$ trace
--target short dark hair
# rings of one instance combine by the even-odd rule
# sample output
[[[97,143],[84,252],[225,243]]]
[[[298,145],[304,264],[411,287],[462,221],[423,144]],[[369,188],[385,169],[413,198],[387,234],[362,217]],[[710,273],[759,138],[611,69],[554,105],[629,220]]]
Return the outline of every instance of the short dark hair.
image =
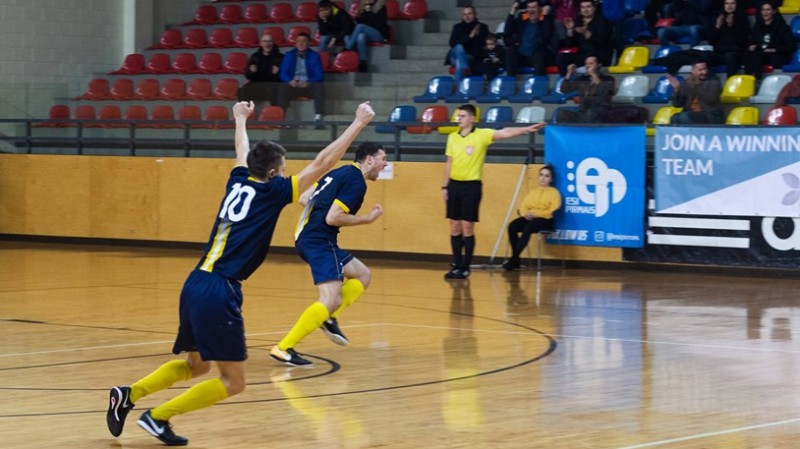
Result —
[[[356,153],[354,161],[360,163],[364,161],[368,156],[373,156],[382,150],[385,151],[384,147],[382,145],[368,141],[366,141],[359,145]]]
[[[307,33],[306,32],[302,32],[297,34],[297,37],[300,37],[305,36],[309,41],[311,40],[311,36]]]
[[[473,116],[477,116],[477,110],[474,105],[470,104],[463,104],[456,109],[460,110],[468,113]]]
[[[334,5],[330,0],[322,0],[318,2],[318,9],[332,9]]]
[[[262,140],[253,144],[247,158],[247,164],[250,174],[259,179],[263,180],[267,179],[269,171],[273,169],[278,170],[282,164],[282,159],[286,153],[286,149],[276,142],[266,140]]]

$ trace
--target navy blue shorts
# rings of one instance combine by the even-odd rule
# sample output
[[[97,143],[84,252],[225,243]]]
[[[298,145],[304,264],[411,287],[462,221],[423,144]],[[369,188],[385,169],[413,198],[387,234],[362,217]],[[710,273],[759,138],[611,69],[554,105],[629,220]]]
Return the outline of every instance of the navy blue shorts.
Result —
[[[217,274],[195,269],[189,276],[184,284],[180,299],[180,323],[173,350],[175,354],[187,351],[198,351],[204,361],[243,361],[247,359],[243,318],[241,314],[242,298],[241,284],[237,281],[228,279]]]
[[[302,238],[296,241],[296,249],[301,258],[309,264],[311,269],[312,275],[315,285],[329,281],[337,280],[341,281],[344,279],[343,268],[353,257],[350,253],[338,247],[336,243],[328,240],[320,239],[304,239]]]

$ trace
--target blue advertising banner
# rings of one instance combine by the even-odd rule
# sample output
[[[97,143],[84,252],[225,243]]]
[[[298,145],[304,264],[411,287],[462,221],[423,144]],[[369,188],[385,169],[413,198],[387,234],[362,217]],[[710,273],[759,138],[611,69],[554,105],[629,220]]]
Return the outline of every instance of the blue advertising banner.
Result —
[[[786,217],[800,217],[800,128],[794,127],[657,127],[654,152],[655,168],[655,205],[657,213],[671,214]]]
[[[556,174],[554,186],[563,194],[564,205],[554,216],[559,231],[547,238],[549,242],[575,245],[636,248],[644,246],[645,174],[645,131],[643,126],[607,126],[601,127],[549,126],[546,132],[545,157],[553,166]]]

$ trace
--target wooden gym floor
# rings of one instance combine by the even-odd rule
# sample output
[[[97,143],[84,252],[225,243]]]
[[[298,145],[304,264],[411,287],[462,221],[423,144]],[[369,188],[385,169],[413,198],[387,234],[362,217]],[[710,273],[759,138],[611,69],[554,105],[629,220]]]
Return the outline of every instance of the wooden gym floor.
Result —
[[[362,259],[373,268],[373,285],[339,320],[352,343],[347,347],[334,346],[318,331],[297,348],[315,361],[313,369],[288,369],[268,359],[268,351],[316,296],[307,267],[295,255],[272,255],[246,284],[244,309],[249,350],[247,391],[218,405],[172,419],[174,429],[196,448],[546,448],[550,449],[717,448],[800,448],[800,305],[800,281],[697,274],[577,270],[546,267],[540,272],[474,271],[469,281],[446,282],[443,264]],[[134,423],[141,412],[181,392],[184,384],[139,400],[120,439],[108,435],[104,419],[108,386],[131,383],[174,356],[169,354],[176,325],[178,296],[183,280],[199,259],[199,250],[91,246],[0,241],[0,448],[146,448],[162,446]]]

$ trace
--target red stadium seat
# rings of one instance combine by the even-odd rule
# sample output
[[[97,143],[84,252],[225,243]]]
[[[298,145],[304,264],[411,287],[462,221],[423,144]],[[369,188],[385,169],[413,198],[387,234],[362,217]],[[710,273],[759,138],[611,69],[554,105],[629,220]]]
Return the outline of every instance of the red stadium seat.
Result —
[[[146,69],[146,73],[157,74],[168,73],[172,71],[170,58],[169,54],[165,53],[156,53],[151,55],[147,64]]]
[[[216,105],[207,107],[203,116],[203,121],[212,121],[215,123],[203,124],[196,127],[201,128],[212,129],[225,128],[231,128],[235,126],[230,123],[219,123],[221,122],[229,122],[229,108],[225,106],[217,106]]]
[[[227,55],[224,65],[224,71],[228,73],[239,74],[243,74],[247,66],[249,60],[249,56],[245,53],[241,52],[232,52]]]
[[[134,97],[133,80],[125,78],[121,78],[114,81],[110,90],[110,95],[112,99],[122,101],[129,100]]]
[[[298,4],[295,13],[295,21],[300,22],[317,22],[317,14],[318,8],[316,2],[305,1]]]
[[[330,54],[328,51],[321,51],[323,52],[319,52],[322,67],[324,72],[330,72],[331,67]]]
[[[234,39],[234,46],[241,48],[250,48],[259,46],[259,41],[260,37],[256,28],[252,27],[244,27],[237,30],[236,35]]]
[[[195,12],[194,19],[191,21],[183,23],[182,25],[205,25],[217,23],[218,21],[216,10],[216,7],[212,5],[202,5],[197,8]]]
[[[307,34],[311,37],[311,31],[309,27],[302,25],[292,26],[289,30],[286,41],[290,46],[295,46],[297,36],[303,33]]]
[[[293,14],[292,5],[289,3],[275,3],[270,9],[269,14],[269,18],[270,22],[281,23],[291,22],[295,20]]]
[[[257,121],[262,122],[283,122],[285,118],[285,111],[280,106],[266,106],[261,111],[258,117]],[[249,128],[254,129],[260,129],[269,130],[279,128],[281,125],[271,124],[256,124],[254,125],[248,125]]]
[[[69,122],[70,118],[70,110],[69,106],[61,104],[50,106],[48,117],[48,121],[35,124],[34,127],[42,127],[59,128],[73,126],[75,125]]]
[[[141,80],[136,87],[135,92],[135,98],[142,100],[156,100],[159,96],[159,80],[150,78]]]
[[[172,68],[174,72],[178,73],[187,74],[198,73],[199,71],[196,65],[196,56],[192,53],[178,53],[173,60],[172,64]]]
[[[185,48],[183,41],[182,31],[178,29],[168,29],[163,32],[159,40],[159,43],[149,48],[152,49],[168,49]]]
[[[106,100],[110,98],[109,83],[107,79],[92,79],[88,84],[87,89],[84,93],[74,99],[91,100]]]
[[[122,120],[121,110],[119,106],[115,105],[104,105],[99,110],[97,118],[99,120],[107,120],[118,121]],[[114,123],[92,123],[84,125],[88,127],[117,128],[126,126],[127,125],[119,121]]]
[[[222,66],[222,58],[220,53],[212,52],[206,52],[201,55],[201,58],[198,64],[198,69],[200,73],[209,74],[222,73],[224,70]]]
[[[262,35],[267,34],[271,35],[276,46],[283,46],[287,45],[283,28],[279,26],[267,26],[263,31]]]
[[[180,78],[172,78],[166,80],[163,85],[160,92],[160,98],[168,100],[181,100],[186,98],[186,82]]]
[[[410,20],[424,19],[427,15],[427,9],[428,9],[426,0],[406,0],[403,6],[401,14],[402,18]]]
[[[239,85],[237,80],[233,78],[225,78],[219,80],[214,88],[214,98],[221,100],[234,100],[237,98],[238,94]]]
[[[346,73],[354,72],[358,71],[359,63],[359,58],[357,52],[353,51],[343,51],[336,55],[329,72]]]
[[[124,119],[128,121],[144,121],[148,120],[148,112],[146,107],[141,105],[129,105],[126,109]],[[136,126],[141,126],[141,124],[136,124]]]
[[[434,106],[430,106],[424,109],[419,120],[420,122],[425,123],[448,122],[449,120],[447,106],[435,105]],[[407,131],[411,134],[430,134],[439,127],[437,126],[424,125],[422,126],[411,126],[407,127]]]
[[[154,107],[151,111],[150,119],[154,121],[163,121],[167,122],[175,120],[175,115],[172,106],[166,105],[160,105]],[[179,128],[182,126],[176,123],[175,123],[148,123],[139,125],[140,127],[151,128]]]
[[[387,20],[399,20],[403,18],[401,13],[399,4],[397,0],[386,0],[384,6],[386,10]]]
[[[94,106],[90,105],[79,105],[75,110],[74,119],[78,121],[92,120],[96,120],[96,110]]]
[[[143,54],[135,53],[133,54],[128,54],[125,59],[120,69],[110,72],[113,75],[132,75],[146,72],[145,63],[145,58]]]
[[[268,21],[268,13],[265,4],[262,3],[248,4],[245,10],[244,15],[245,22],[250,23],[264,23]]]
[[[774,107],[767,111],[763,124],[775,126],[784,125],[788,125],[795,126],[797,123],[797,112],[795,108],[791,106],[785,106],[781,107]]]
[[[215,28],[211,33],[209,40],[209,46],[216,48],[225,48],[234,46],[232,32],[230,28]]]
[[[178,111],[178,115],[177,119],[184,121],[198,121],[202,119],[201,112],[199,106],[193,105],[186,105],[181,107]]]
[[[191,48],[205,48],[210,46],[208,39],[206,30],[202,28],[194,28],[187,31],[184,37],[184,43],[186,47]]]
[[[232,24],[241,23],[245,20],[242,14],[242,10],[240,5],[224,5],[219,14],[219,20],[221,23]]]
[[[198,78],[190,81],[190,82],[186,90],[186,97],[195,100],[204,100],[211,99],[212,95],[212,82],[208,79],[202,78]]]

